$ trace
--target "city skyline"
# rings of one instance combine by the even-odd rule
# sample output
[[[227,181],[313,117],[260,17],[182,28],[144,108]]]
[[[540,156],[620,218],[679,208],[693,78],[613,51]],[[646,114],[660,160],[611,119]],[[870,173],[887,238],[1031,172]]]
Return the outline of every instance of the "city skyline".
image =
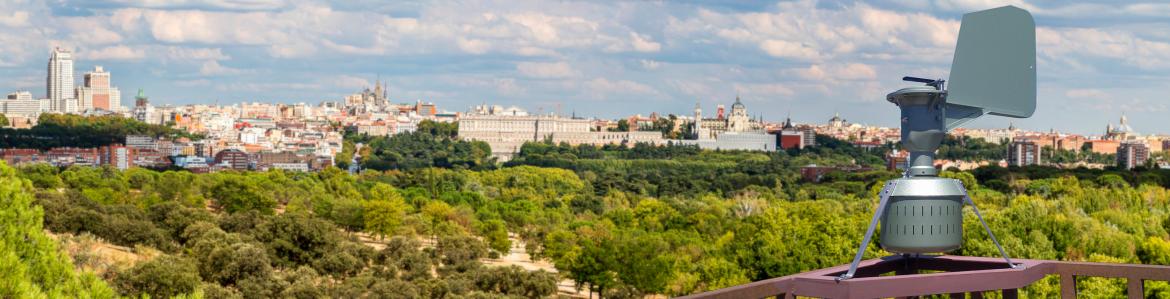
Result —
[[[733,103],[736,93],[756,113],[775,123],[791,112],[796,122],[822,123],[837,111],[853,122],[895,127],[897,108],[883,100],[886,93],[910,84],[897,81],[903,75],[945,77],[961,12],[1001,5],[940,1],[920,7],[891,2],[859,3],[828,1],[760,4],[640,3],[605,4],[572,2],[531,4],[463,3],[408,3],[393,8],[361,3],[333,4],[304,1],[193,1],[177,4],[131,1],[104,4],[63,2],[0,4],[9,14],[0,17],[1,38],[11,41],[4,49],[13,55],[0,61],[0,76],[10,83],[6,91],[29,90],[39,99],[45,87],[45,62],[52,48],[60,46],[73,52],[73,72],[85,72],[100,65],[113,75],[112,84],[128,90],[146,88],[155,104],[228,104],[240,102],[305,102],[336,101],[379,80],[389,82],[388,95],[393,102],[428,100],[455,111],[484,102],[563,112],[609,118],[654,112],[687,115],[698,99],[705,109]],[[1003,3],[1025,7],[1037,15],[1039,51],[1039,110],[1033,119],[986,118],[971,125],[978,128],[1006,127],[1012,121],[1020,128],[1099,134],[1124,113],[1139,133],[1167,133],[1156,117],[1168,109],[1162,86],[1136,82],[1155,82],[1169,75],[1158,67],[1170,64],[1170,50],[1170,37],[1140,24],[1167,23],[1164,5],[1136,4],[1114,7],[1104,4],[1066,4],[1042,2]],[[351,19],[374,25],[354,26]],[[50,29],[44,23],[63,24]]]

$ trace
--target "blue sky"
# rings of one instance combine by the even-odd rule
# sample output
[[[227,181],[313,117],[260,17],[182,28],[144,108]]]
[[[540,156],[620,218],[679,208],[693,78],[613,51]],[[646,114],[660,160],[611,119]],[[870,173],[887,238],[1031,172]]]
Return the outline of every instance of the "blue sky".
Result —
[[[742,1],[416,1],[209,0],[13,1],[0,4],[0,88],[3,92],[22,89],[43,97],[46,60],[52,46],[74,49],[77,76],[99,64],[112,72],[114,84],[122,89],[126,106],[135,90],[143,87],[156,104],[263,102],[315,102],[338,99],[382,79],[396,102],[431,101],[458,112],[483,102],[604,117],[653,112],[689,114],[697,100],[709,114],[717,103],[730,104],[738,92],[751,113],[778,121],[790,112],[797,122],[823,122],[836,112],[856,123],[896,126],[896,107],[884,101],[885,94],[908,84],[899,81],[900,76],[946,77],[962,13],[1010,4],[1031,10],[1038,24],[1039,104],[1033,119],[1014,120],[1017,127],[1098,133],[1125,113],[1139,133],[1169,133],[1170,80],[1170,4],[1112,1],[996,1],[978,0],[794,1],[772,2]],[[988,117],[971,124],[975,127],[1006,127],[1008,118]]]

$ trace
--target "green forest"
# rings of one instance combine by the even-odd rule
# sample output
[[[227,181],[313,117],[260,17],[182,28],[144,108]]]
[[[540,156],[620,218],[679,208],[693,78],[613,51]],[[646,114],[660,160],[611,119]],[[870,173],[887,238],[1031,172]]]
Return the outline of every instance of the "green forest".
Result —
[[[819,147],[773,153],[700,150],[692,147],[616,146],[599,147],[528,143],[514,160],[499,165],[487,159],[481,146],[455,140],[449,128],[420,126],[420,132],[384,138],[351,136],[350,145],[365,144],[362,162],[373,165],[354,175],[333,167],[317,173],[270,171],[199,174],[177,171],[75,167],[60,169],[46,165],[0,166],[0,219],[8,225],[0,239],[0,294],[4,298],[68,297],[235,298],[545,298],[558,296],[558,282],[566,280],[589,297],[634,298],[655,294],[675,297],[849,262],[877,202],[878,187],[900,174],[883,170],[880,152],[865,151],[822,136]],[[1008,252],[1021,258],[1170,265],[1170,172],[1163,170],[1110,170],[987,167],[968,172],[946,171],[941,174],[964,182]],[[995,257],[998,253],[968,208],[964,247],[953,254]],[[486,263],[515,247],[555,266],[556,273]],[[1087,279],[1079,283],[1081,293],[1091,298],[1123,296],[1125,280]],[[867,166],[874,170],[829,173],[817,184],[800,180],[799,167],[810,164]],[[1058,279],[1051,277],[1022,290],[1025,298],[1056,298],[1059,292]],[[1170,287],[1161,282],[1148,282],[1147,294],[1157,298],[1170,297]],[[887,255],[875,245],[868,248],[867,259]]]

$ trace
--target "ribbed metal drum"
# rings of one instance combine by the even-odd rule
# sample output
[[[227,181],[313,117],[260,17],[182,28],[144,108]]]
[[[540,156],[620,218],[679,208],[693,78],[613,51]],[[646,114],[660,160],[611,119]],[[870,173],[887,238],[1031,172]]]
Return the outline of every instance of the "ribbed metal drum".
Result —
[[[962,212],[964,192],[957,180],[935,177],[914,177],[899,179],[881,219],[881,229],[880,244],[885,250],[896,253],[932,253],[945,252],[957,249],[962,245]]]

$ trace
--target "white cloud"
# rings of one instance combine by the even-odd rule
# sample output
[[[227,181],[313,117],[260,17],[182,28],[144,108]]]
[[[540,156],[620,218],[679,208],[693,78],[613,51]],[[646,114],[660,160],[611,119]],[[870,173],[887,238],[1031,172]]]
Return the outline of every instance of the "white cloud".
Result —
[[[563,62],[546,63],[533,62],[519,62],[516,67],[521,74],[528,77],[537,78],[564,78],[576,76],[580,74],[567,63]]]
[[[787,96],[792,96],[796,93],[791,88],[783,84],[777,83],[762,83],[748,84],[736,83],[734,85],[735,89],[739,91],[746,100],[762,100],[780,96],[789,97]]]
[[[162,42],[172,43],[264,45],[286,43],[297,37],[308,38],[310,36],[298,36],[303,31],[325,30],[314,26],[320,25],[340,25],[338,24],[313,24],[305,15],[313,13],[321,13],[320,19],[331,20],[330,12],[317,10],[313,7],[298,7],[297,9],[278,13],[264,12],[253,12],[245,13],[189,10],[156,10],[129,8],[122,19],[123,25],[134,26],[136,11],[140,16],[152,38]]]
[[[120,4],[140,7],[159,8],[195,8],[216,9],[239,10],[269,10],[281,8],[288,4],[283,0],[113,0],[112,2]]]
[[[559,54],[555,51],[554,51],[537,47],[529,47],[521,47],[516,50],[516,54],[523,56],[556,56]]]
[[[956,20],[944,19],[920,13],[907,13],[877,8],[861,3],[830,9],[819,8],[813,0],[778,3],[776,12],[758,12],[726,13],[700,9],[698,14],[686,19],[670,19],[666,34],[668,40],[717,40],[710,44],[726,47],[730,45],[744,45],[751,46],[772,57],[796,61],[825,61],[856,58],[857,54],[887,60],[948,63],[959,24]]]
[[[521,94],[527,90],[517,84],[515,79],[511,78],[500,78],[495,80],[495,86],[498,93],[506,95],[517,95]]]
[[[1131,112],[1160,113],[1165,113],[1168,109],[1168,105],[1164,102],[1159,101],[1157,102],[1152,102],[1142,98],[1135,98],[1128,101],[1124,101],[1118,105],[1118,110],[1122,111]]]
[[[625,95],[636,94],[647,95],[660,94],[657,90],[647,85],[627,80],[611,80],[604,78],[595,78],[584,83],[583,87],[590,93],[595,95],[618,94]]]
[[[199,70],[199,74],[207,76],[234,75],[244,73],[244,70],[223,66],[219,64],[216,60],[208,60],[202,64]]]
[[[770,39],[760,43],[760,48],[770,55],[775,57],[790,58],[801,60],[820,60],[820,55],[816,49],[807,45],[797,42],[793,42],[781,40],[774,40]]]
[[[490,46],[488,42],[482,40],[476,39],[459,38],[457,42],[458,47],[465,52],[472,54],[483,54],[487,52]]]
[[[192,80],[178,80],[173,82],[176,86],[183,87],[194,87],[209,86],[211,85],[211,81],[207,79],[196,79]]]
[[[347,75],[342,75],[338,76],[332,77],[327,80],[331,87],[343,88],[348,89],[357,90],[373,86],[373,84],[367,79],[359,77]]]
[[[12,11],[11,15],[0,14],[0,25],[11,27],[24,27],[29,25],[29,18],[30,14],[26,11]]]
[[[72,35],[71,40],[86,44],[94,45],[118,43],[124,41],[121,35],[108,29],[101,27],[94,27],[82,32],[77,32]]]
[[[673,79],[666,82],[671,89],[676,90],[690,97],[704,98],[712,96],[713,94],[712,88],[706,83],[694,80],[685,80]]]
[[[596,34],[600,24],[578,16],[555,16],[537,12],[525,12],[505,15],[500,21],[504,21],[507,26],[519,25],[522,29],[517,32],[519,36],[529,38],[536,44],[556,47],[560,47],[593,43],[593,36],[589,34]],[[495,18],[487,18],[491,22]]]
[[[645,69],[650,70],[654,70],[658,69],[661,65],[661,63],[657,61],[649,59],[641,59],[640,61],[639,59],[639,64]]]
[[[220,91],[249,92],[253,92],[270,93],[274,91],[287,90],[313,90],[322,89],[321,85],[313,83],[229,83],[225,84],[220,84],[215,87],[215,90]]]
[[[1150,40],[1138,37],[1127,31],[1085,28],[1061,29],[1037,28],[1037,43],[1038,53],[1042,58],[1073,59],[1069,62],[1088,61],[1098,62],[1102,59],[1124,63],[1129,66],[1141,69],[1154,70],[1164,69],[1170,66],[1170,42]]]
[[[221,48],[195,48],[177,47],[173,46],[171,47],[167,47],[165,52],[166,58],[174,60],[229,60],[231,56],[224,54]]]
[[[1065,96],[1071,98],[1082,98],[1103,99],[1107,97],[1107,95],[1104,91],[1097,89],[1070,89],[1065,92]]]
[[[275,44],[270,46],[268,53],[277,58],[297,58],[308,57],[318,53],[317,47],[314,43],[297,40],[299,41],[294,41],[284,44]]]
[[[630,32],[632,40],[633,49],[638,52],[658,52],[661,48],[661,44],[653,41],[649,37],[645,37],[635,32]]]
[[[814,64],[804,69],[797,69],[786,72],[790,75],[795,75],[801,78],[811,81],[823,81],[830,80],[834,81],[841,80],[873,80],[877,78],[876,72],[872,66],[861,63],[848,63],[844,65],[833,65],[823,66],[819,64]]]
[[[145,51],[140,48],[134,48],[123,45],[119,45],[117,46],[111,46],[91,51],[87,51],[78,53],[78,59],[95,60],[135,60],[145,58]]]

